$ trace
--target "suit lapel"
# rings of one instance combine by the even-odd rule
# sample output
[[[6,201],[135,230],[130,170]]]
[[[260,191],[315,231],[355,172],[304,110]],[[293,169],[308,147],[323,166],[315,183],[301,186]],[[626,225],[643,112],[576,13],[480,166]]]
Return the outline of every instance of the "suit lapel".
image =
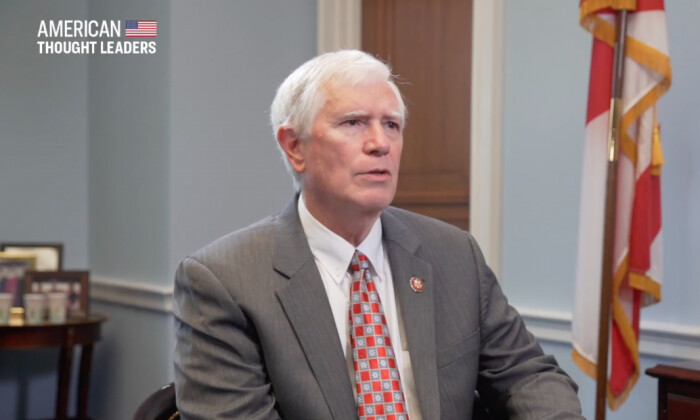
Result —
[[[435,336],[434,291],[435,285],[432,276],[432,265],[416,256],[420,244],[417,238],[393,215],[386,210],[382,217],[384,240],[390,262],[395,292],[398,299],[403,322],[403,328],[408,344],[416,388],[423,418],[428,419],[440,418],[439,394],[437,376]],[[411,277],[418,277],[424,280],[424,286],[421,293],[414,292],[410,285]]]
[[[339,419],[356,418],[357,411],[347,367],[345,356],[341,346],[333,316],[323,284],[299,220],[295,200],[280,214],[275,226],[274,269],[289,278],[288,285],[276,293],[293,328],[334,418]]]
[[[275,224],[275,247],[273,261],[274,269],[290,279],[288,285],[276,293],[293,327],[334,419],[357,418],[357,409],[354,399],[346,361],[339,339],[333,316],[323,284],[299,220],[295,200],[283,210]],[[382,214],[383,238],[390,261],[395,292],[401,312],[404,332],[409,346],[415,383],[423,419],[440,418],[435,339],[434,286],[431,264],[415,256],[421,242],[389,210]],[[415,276],[424,280],[424,288],[420,294],[411,290],[410,279]]]

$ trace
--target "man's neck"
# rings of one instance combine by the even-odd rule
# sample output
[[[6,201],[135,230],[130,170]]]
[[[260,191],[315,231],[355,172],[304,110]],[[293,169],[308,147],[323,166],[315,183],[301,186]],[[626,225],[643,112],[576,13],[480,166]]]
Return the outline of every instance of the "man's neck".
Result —
[[[329,211],[321,206],[314,206],[315,203],[307,201],[302,193],[299,199],[304,200],[304,204],[310,214],[319,222],[324,226],[356,247],[365,239],[381,214],[381,212],[351,212],[340,209],[336,211]]]

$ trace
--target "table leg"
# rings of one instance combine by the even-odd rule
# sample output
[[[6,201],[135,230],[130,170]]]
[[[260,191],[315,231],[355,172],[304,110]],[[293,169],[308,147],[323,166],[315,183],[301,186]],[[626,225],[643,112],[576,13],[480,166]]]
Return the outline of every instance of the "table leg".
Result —
[[[73,352],[73,346],[69,345],[67,346],[62,346],[60,351],[59,360],[58,384],[56,406],[56,420],[65,420],[67,417],[67,411],[69,391],[72,360]]]
[[[91,364],[93,345],[91,344],[82,345],[79,377],[78,392],[78,419],[83,420],[87,420],[87,408],[89,385]]]
[[[668,398],[666,378],[658,378],[658,402],[657,404],[658,420],[667,420],[668,416],[668,403],[667,398]]]

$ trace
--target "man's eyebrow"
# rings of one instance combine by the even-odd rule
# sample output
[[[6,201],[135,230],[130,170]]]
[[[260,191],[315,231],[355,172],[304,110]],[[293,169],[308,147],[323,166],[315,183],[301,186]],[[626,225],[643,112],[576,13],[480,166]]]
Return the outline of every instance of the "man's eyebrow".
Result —
[[[343,113],[338,116],[340,119],[349,118],[369,118],[371,114],[369,112],[358,110],[354,111],[350,111]],[[381,119],[389,119],[398,121],[403,122],[403,117],[399,111],[395,111],[384,114]]]
[[[340,117],[343,118],[351,118],[368,117],[369,113],[365,111],[361,111],[357,110],[359,111],[349,111],[341,114]]]
[[[387,114],[388,117],[394,119],[401,121],[403,121],[403,117],[400,112],[396,111],[395,112],[391,112]]]

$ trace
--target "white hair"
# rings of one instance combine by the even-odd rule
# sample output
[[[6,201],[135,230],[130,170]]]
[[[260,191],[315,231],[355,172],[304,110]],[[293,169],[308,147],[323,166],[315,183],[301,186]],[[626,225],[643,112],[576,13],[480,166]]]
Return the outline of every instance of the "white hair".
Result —
[[[313,122],[326,100],[324,89],[330,86],[347,86],[386,81],[394,92],[400,107],[399,111],[404,122],[406,118],[406,108],[389,66],[376,58],[364,52],[356,50],[341,50],[320,55],[304,63],[288,76],[279,87],[271,106],[270,118],[275,139],[281,126],[288,126],[295,131],[302,141],[308,140]],[[301,175],[292,169],[280,144],[277,143],[288,171],[292,177],[296,189],[300,191],[303,181]]]

